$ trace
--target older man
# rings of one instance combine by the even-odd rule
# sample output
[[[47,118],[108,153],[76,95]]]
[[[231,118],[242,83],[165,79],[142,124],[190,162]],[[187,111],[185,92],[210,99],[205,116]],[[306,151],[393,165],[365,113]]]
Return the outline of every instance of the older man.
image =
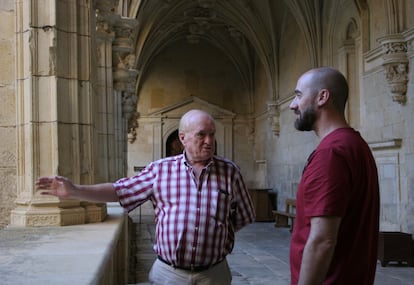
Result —
[[[215,156],[215,123],[210,114],[200,110],[191,110],[181,117],[179,128],[179,137],[185,151],[179,155],[162,159],[151,163],[136,176],[121,179],[115,182],[92,185],[77,185],[62,177],[40,177],[36,183],[38,189],[46,189],[41,193],[67,198],[100,202],[119,201],[122,206],[129,211],[149,200],[154,204],[156,222],[156,232],[154,249],[159,258],[153,264],[149,277],[151,284],[175,284],[179,285],[192,284],[230,284],[232,278],[225,256],[232,251],[234,243],[234,235],[237,230],[254,221],[255,215],[251,200],[239,169],[234,163],[226,159]]]

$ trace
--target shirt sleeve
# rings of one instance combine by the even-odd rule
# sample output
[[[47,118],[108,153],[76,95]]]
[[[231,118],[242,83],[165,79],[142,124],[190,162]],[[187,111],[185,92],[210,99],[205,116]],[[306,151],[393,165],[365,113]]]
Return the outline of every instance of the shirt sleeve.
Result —
[[[239,230],[245,226],[255,221],[255,212],[252,201],[247,188],[241,175],[240,172],[237,172],[234,181],[235,192],[236,197],[235,201],[231,204],[231,217],[233,225],[235,231]]]
[[[305,204],[305,215],[309,217],[324,216],[335,216],[342,217],[344,214],[350,199],[350,171],[344,157],[333,149],[325,149],[316,152],[309,162],[304,177],[306,185],[304,194]]]
[[[116,193],[119,199],[120,205],[124,208],[129,212],[131,211],[145,202],[150,199],[153,193],[153,183],[155,176],[154,164],[151,164],[148,166],[138,174],[134,176],[117,180],[113,185]]]

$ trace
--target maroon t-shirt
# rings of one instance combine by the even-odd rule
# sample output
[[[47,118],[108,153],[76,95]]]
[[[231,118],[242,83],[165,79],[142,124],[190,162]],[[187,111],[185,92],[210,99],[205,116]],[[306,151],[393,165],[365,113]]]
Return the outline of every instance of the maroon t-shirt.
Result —
[[[320,216],[335,216],[343,218],[339,229],[337,244],[327,276],[323,284],[365,284],[374,284],[377,258],[377,248],[379,225],[379,190],[376,163],[368,146],[359,133],[351,128],[342,128],[334,131],[328,135],[322,140],[317,148],[309,157],[298,188],[296,207],[296,218],[290,248],[291,284],[297,284],[299,275],[303,252],[310,230],[310,218]]]

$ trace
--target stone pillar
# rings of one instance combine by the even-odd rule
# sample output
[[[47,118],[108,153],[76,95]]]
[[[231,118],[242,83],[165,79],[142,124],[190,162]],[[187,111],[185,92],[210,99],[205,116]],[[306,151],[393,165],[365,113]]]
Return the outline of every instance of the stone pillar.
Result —
[[[97,90],[95,97],[98,102],[96,112],[97,116],[96,121],[102,123],[96,127],[98,131],[100,165],[106,165],[98,175],[101,180],[115,180],[127,174],[127,139],[135,140],[138,115],[136,111],[137,99],[135,87],[138,72],[135,68],[136,64],[136,58],[134,52],[137,20],[117,15],[116,1],[96,1],[97,19],[97,36],[98,64]]]
[[[97,23],[96,43],[97,55],[97,74],[96,91],[94,92],[95,108],[94,112],[95,116],[95,121],[97,122],[95,135],[96,139],[99,143],[95,149],[98,164],[100,165],[96,172],[96,176],[99,181],[109,181],[111,172],[110,165],[112,163],[111,158],[111,148],[113,144],[114,134],[114,117],[113,119],[114,114],[113,110],[114,102],[112,78],[112,45],[115,35],[109,23],[98,16]]]
[[[0,96],[1,100],[0,119],[0,136],[1,140],[0,149],[0,228],[10,223],[10,212],[14,207],[14,201],[17,195],[16,190],[17,154],[16,143],[17,139],[16,134],[16,116],[15,111],[16,107],[15,100],[16,85],[15,72],[16,65],[15,58],[16,46],[15,36],[16,38],[15,28],[16,20],[15,18],[14,1],[0,1],[0,67]]]
[[[35,191],[34,182],[38,176],[49,175],[61,175],[69,177],[76,183],[94,183],[93,130],[92,119],[93,109],[92,84],[93,70],[91,58],[91,32],[94,28],[94,12],[88,3],[79,4],[75,1],[16,1],[16,19],[17,103],[17,132],[18,136],[17,149],[17,180],[18,196],[16,201],[17,207],[11,212],[11,226],[62,226],[102,220],[106,215],[106,207],[95,204],[93,211],[87,210],[76,200],[61,200],[52,196],[43,196]]]

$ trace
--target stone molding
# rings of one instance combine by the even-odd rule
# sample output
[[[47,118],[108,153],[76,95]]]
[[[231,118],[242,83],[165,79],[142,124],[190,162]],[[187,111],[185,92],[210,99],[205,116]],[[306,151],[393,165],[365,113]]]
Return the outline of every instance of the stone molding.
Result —
[[[89,223],[95,223],[104,221],[107,216],[107,209],[106,204],[95,204],[82,201],[81,206],[77,206],[68,208],[52,206],[36,206],[32,205],[28,207],[26,206],[19,206],[12,210],[11,219],[11,224],[14,226],[35,227],[52,226],[62,226],[75,225]]]
[[[400,138],[395,138],[393,139],[375,142],[369,142],[368,144],[371,149],[375,151],[380,150],[392,149],[399,148],[402,146],[402,139]]]
[[[61,226],[81,224],[85,224],[85,209],[81,207],[76,207],[68,209],[65,209],[52,206],[50,207],[38,207],[32,206],[28,207],[24,206],[20,206],[12,210],[11,221],[12,226],[36,227],[51,226]]]

